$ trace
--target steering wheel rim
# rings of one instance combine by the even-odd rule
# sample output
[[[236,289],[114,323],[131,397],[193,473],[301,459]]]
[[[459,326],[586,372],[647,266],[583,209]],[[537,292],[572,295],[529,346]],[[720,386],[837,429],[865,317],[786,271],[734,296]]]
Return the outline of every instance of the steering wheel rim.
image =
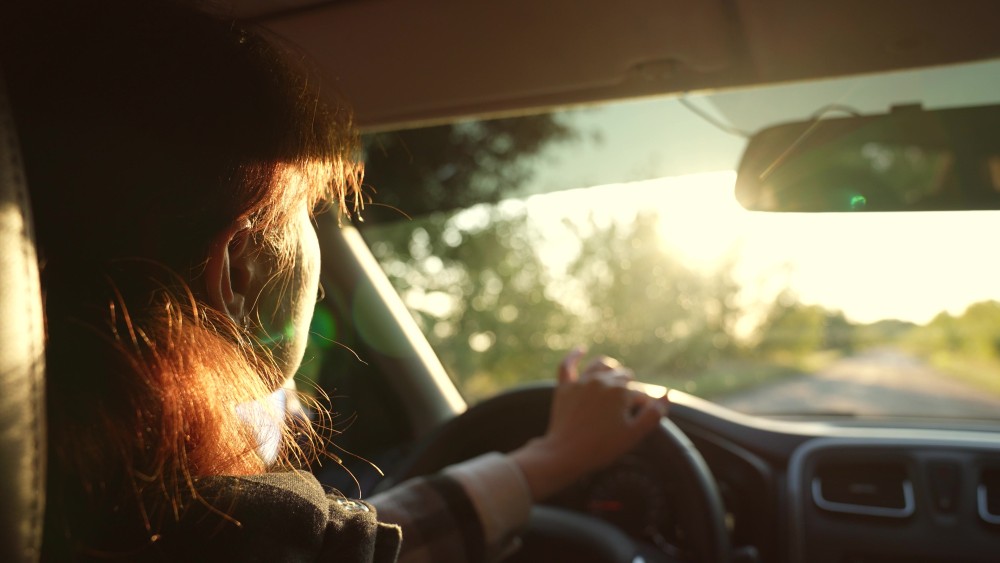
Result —
[[[547,428],[554,385],[547,383],[519,387],[482,402],[438,428],[421,443],[395,478],[382,484],[388,486],[415,476],[430,474],[452,464],[492,451],[509,452],[528,440],[543,434]],[[659,427],[646,437],[637,450],[645,452],[656,468],[669,468],[669,473],[681,482],[678,488],[680,505],[689,511],[685,516],[690,524],[690,544],[698,561],[727,561],[729,557],[729,540],[724,521],[724,508],[715,480],[701,455],[684,433],[671,420],[664,418]],[[559,519],[561,509],[547,508],[541,511],[534,511],[527,535],[560,535],[567,539],[578,531],[577,537],[587,537],[590,545],[594,544],[595,528],[571,517],[564,518],[570,529],[556,529],[538,524],[539,520],[550,523]],[[584,516],[587,520],[603,525],[608,544],[591,550],[603,560],[619,560],[622,553],[621,539],[624,534],[596,517]]]

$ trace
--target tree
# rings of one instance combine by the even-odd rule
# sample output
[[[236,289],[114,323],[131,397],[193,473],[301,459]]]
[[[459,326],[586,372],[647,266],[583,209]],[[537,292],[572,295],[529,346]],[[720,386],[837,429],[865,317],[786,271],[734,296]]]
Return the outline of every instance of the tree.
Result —
[[[918,325],[911,322],[894,319],[884,319],[873,323],[857,326],[855,332],[855,346],[871,347],[876,346],[898,345],[905,340]]]
[[[380,223],[399,220],[404,216],[419,217],[429,213],[462,209],[478,204],[493,203],[515,196],[534,173],[533,165],[545,147],[557,142],[569,142],[579,138],[573,129],[550,114],[461,123],[367,135],[363,139],[366,168],[365,185],[370,189],[375,205],[366,209],[365,223]]]
[[[546,146],[556,142],[568,142],[578,137],[570,128],[549,114],[515,118],[461,123],[365,136],[366,182],[374,201],[365,211],[362,231],[395,287],[402,294],[443,361],[468,396],[485,396],[517,379],[547,379],[560,354],[554,350],[551,335],[565,333],[569,324],[561,305],[546,295],[547,272],[533,248],[524,212],[489,205],[517,195],[534,173],[533,163]]]
[[[739,313],[735,298],[738,288],[725,268],[712,274],[702,274],[687,267],[678,257],[670,255],[661,245],[657,229],[659,218],[655,213],[640,213],[632,224],[599,227],[590,219],[590,234],[582,237],[581,251],[568,273],[582,285],[588,308],[580,321],[598,351],[625,359],[640,376],[671,374],[679,376],[701,369],[735,349],[733,327]]]
[[[786,292],[779,296],[759,331],[758,352],[764,355],[798,358],[820,350],[837,350],[848,354],[854,351],[856,326],[848,321],[842,312],[828,310],[818,305],[808,305],[800,303],[794,296]]]
[[[970,359],[989,360],[1000,359],[1000,303],[993,301],[983,301],[971,305],[959,316],[954,316],[942,311],[927,325],[916,329],[906,338],[913,348],[924,354],[931,354],[938,352],[960,354]]]
[[[536,251],[532,232],[523,211],[479,208],[474,212],[483,214],[481,222],[463,226],[460,217],[434,216],[410,223],[378,228],[371,247],[394,285],[408,303],[423,331],[468,397],[481,397],[518,382],[550,378],[552,369],[571,342],[563,340],[574,324],[565,308],[546,291],[551,276]],[[408,245],[384,243],[392,239],[409,241]]]

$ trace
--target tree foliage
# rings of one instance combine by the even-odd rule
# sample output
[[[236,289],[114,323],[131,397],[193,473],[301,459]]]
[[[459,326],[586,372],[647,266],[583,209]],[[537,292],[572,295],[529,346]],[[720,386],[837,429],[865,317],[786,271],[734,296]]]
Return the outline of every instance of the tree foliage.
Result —
[[[627,359],[630,366],[640,374],[687,374],[704,367],[719,357],[732,352],[735,342],[733,330],[739,311],[735,303],[738,288],[725,268],[711,274],[704,274],[690,268],[680,259],[666,251],[657,232],[658,216],[652,213],[639,213],[632,224],[612,224],[602,228],[590,222],[590,234],[581,239],[581,250],[568,273],[582,285],[587,310],[579,321],[593,346],[606,354]]]
[[[532,244],[524,214],[506,215],[496,210],[480,209],[488,217],[482,225],[460,227],[444,216],[433,216],[414,223],[401,223],[369,233],[376,256],[384,266],[391,280],[415,313],[416,319],[454,378],[474,394],[486,394],[519,381],[549,378],[559,356],[560,343],[552,340],[571,331],[570,318],[563,306],[545,292],[550,276]]]
[[[1000,360],[1000,301],[982,301],[971,305],[960,315],[954,316],[946,312],[939,313],[929,324],[913,330],[906,339],[914,349],[925,352],[941,352],[962,355],[970,359],[983,360]]]
[[[800,356],[824,350],[837,350],[846,354],[853,352],[856,344],[856,325],[848,321],[842,312],[829,310],[819,305],[806,305],[786,291],[777,298],[764,322],[758,329],[758,342],[755,350],[762,355],[771,355]]]
[[[663,249],[656,231],[657,215],[641,213],[633,223],[598,226],[592,219],[578,226],[579,251],[560,280],[539,256],[539,238],[523,209],[507,206],[477,209],[451,216],[438,215],[409,223],[378,227],[369,234],[373,249],[397,289],[401,292],[442,360],[468,395],[483,396],[520,382],[551,378],[553,366],[574,344],[585,343],[595,352],[624,358],[639,375],[688,375],[737,350],[733,329],[739,311],[736,305],[737,287],[725,268],[710,275],[693,270]]]
[[[544,148],[553,143],[573,141],[579,137],[574,130],[549,114],[461,123],[367,135],[363,140],[366,168],[365,183],[375,204],[365,212],[365,222],[372,223],[400,220],[402,214],[413,217],[423,216],[429,213],[466,208],[476,204],[493,203],[515,195],[533,175],[534,163]]]

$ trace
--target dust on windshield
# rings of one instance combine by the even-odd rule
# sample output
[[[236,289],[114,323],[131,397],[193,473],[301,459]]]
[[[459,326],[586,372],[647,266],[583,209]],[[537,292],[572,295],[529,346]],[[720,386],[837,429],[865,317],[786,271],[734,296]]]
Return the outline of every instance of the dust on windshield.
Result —
[[[736,164],[745,141],[738,136],[739,104],[733,93],[700,99],[661,99],[502,120],[471,122],[367,136],[368,182],[376,191],[361,232],[464,396],[472,402],[521,383],[549,379],[561,355],[578,343],[626,362],[643,381],[680,389],[744,412],[771,415],[874,416],[1000,418],[1000,271],[990,256],[992,241],[1000,240],[1000,213],[988,212],[867,214],[765,214],[743,211],[733,197]],[[882,78],[872,97],[856,82],[806,84],[824,100],[834,90],[850,91],[852,104],[884,107],[893,94]],[[902,89],[936,79],[894,74]],[[975,80],[982,80],[984,66],[965,65]],[[800,114],[820,102],[800,100]],[[1000,83],[998,64],[986,73]]]

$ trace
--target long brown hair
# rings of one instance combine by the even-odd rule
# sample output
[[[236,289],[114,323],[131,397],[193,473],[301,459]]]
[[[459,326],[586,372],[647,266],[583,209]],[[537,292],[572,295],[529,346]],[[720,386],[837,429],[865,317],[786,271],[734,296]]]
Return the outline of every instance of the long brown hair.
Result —
[[[263,472],[251,431],[233,407],[269,393],[282,377],[253,333],[206,304],[198,283],[211,240],[238,223],[287,264],[295,245],[292,214],[304,202],[315,207],[329,201],[345,210],[357,200],[361,175],[350,112],[326,99],[297,57],[274,41],[229,21],[161,0],[11,2],[0,12],[0,55],[20,138],[34,211],[47,323],[47,390],[49,469],[46,542],[87,550],[107,548],[99,514],[113,511],[139,518],[151,538],[164,518],[178,518],[197,475]],[[286,447],[286,464],[297,450]]]

